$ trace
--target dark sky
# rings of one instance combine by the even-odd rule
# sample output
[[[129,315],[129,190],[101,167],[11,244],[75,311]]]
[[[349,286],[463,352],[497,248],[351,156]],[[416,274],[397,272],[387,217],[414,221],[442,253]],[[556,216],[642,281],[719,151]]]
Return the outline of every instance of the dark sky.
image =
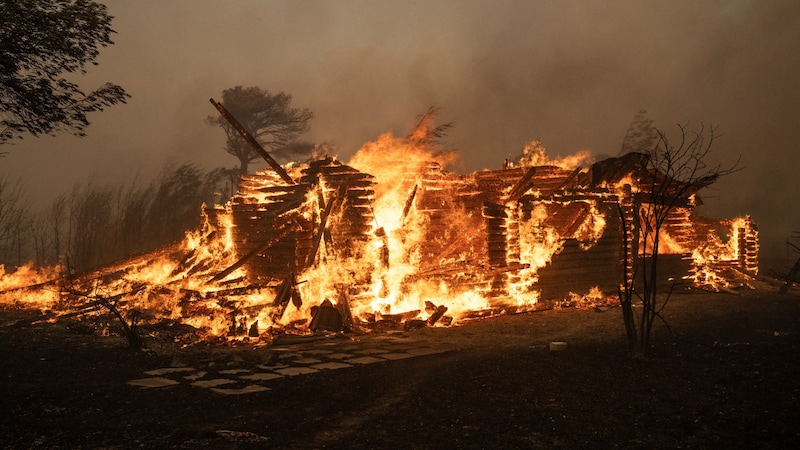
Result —
[[[0,161],[0,175],[22,178],[30,196],[44,203],[87,178],[99,183],[132,182],[136,176],[148,181],[168,162],[194,162],[205,168],[236,165],[236,160],[223,151],[223,131],[205,124],[206,116],[216,113],[208,99],[237,84],[293,94],[294,106],[309,108],[317,114],[306,140],[334,143],[345,162],[361,145],[386,131],[406,135],[417,117],[433,105],[442,108],[441,122],[454,122],[448,141],[463,157],[458,172],[499,168],[506,156],[516,156],[527,142],[539,138],[555,157],[586,149],[598,157],[615,155],[635,112],[644,108],[659,128],[673,133],[676,123],[715,125],[723,135],[714,145],[714,162],[732,163],[741,156],[742,171],[723,179],[706,195],[702,213],[722,218],[750,213],[758,223],[766,251],[785,254],[783,243],[792,231],[800,228],[800,4],[796,0],[578,1],[312,1],[106,0],[116,32],[115,45],[103,50],[98,62],[80,82],[87,90],[109,80],[121,85],[133,96],[129,103],[92,116],[88,137],[27,138],[3,149],[11,153]]]

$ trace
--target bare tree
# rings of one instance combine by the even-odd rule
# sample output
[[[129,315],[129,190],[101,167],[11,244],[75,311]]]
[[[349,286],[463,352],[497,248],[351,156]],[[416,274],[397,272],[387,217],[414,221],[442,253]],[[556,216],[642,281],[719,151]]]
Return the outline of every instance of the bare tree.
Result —
[[[289,155],[291,151],[300,149],[299,145],[290,145],[293,140],[309,129],[309,122],[315,115],[308,109],[299,109],[291,107],[292,96],[283,92],[274,94],[258,87],[247,87],[237,86],[222,92],[222,104],[253,137],[260,144],[268,150],[289,152],[284,155]],[[250,163],[260,159],[258,153],[249,145],[235,128],[221,115],[208,116],[207,123],[221,126],[226,133],[227,139],[225,150],[239,160],[239,173],[247,173]]]
[[[714,183],[721,177],[737,170],[738,162],[727,168],[709,163],[709,157],[714,141],[718,136],[715,128],[691,130],[685,125],[678,125],[679,137],[676,143],[671,142],[665,133],[656,129],[657,137],[656,145],[650,150],[643,149],[644,172],[631,182],[631,191],[620,203],[626,249],[625,260],[633,267],[633,276],[629,276],[627,266],[619,294],[631,358],[642,358],[647,354],[653,324],[667,305],[672,290],[672,286],[665,292],[660,288],[659,267],[659,244],[665,222],[674,209],[692,201],[698,191]],[[640,303],[641,309],[638,313],[634,311],[634,300]],[[641,287],[635,284],[641,280]]]
[[[61,195],[52,202],[50,207],[36,214],[32,223],[31,235],[34,247],[33,251],[35,257],[34,262],[37,267],[49,267],[56,266],[61,260],[63,250],[62,246],[66,239],[64,235],[67,229],[68,199],[67,195]]]
[[[94,185],[91,181],[84,186],[76,185],[70,199],[70,250],[72,267],[79,271],[83,271],[114,259],[111,256],[114,250],[113,244],[114,216],[114,189],[107,186]]]
[[[144,185],[137,178],[130,184],[115,186],[98,185],[93,181],[75,184],[71,192],[57,197],[48,208],[33,215],[29,213],[20,182],[12,183],[0,176],[0,264],[5,264],[9,270],[28,262],[33,262],[39,267],[54,266],[62,262],[66,271],[78,272],[153,249],[182,239],[186,232],[197,227],[201,219],[201,205],[213,203],[219,195],[227,173],[219,168],[206,173],[190,163],[176,165],[168,163],[157,180]]]
[[[146,219],[143,224],[150,248],[172,242],[181,239],[186,231],[196,228],[199,224],[201,215],[200,208],[204,202],[208,202],[213,196],[218,179],[219,173],[215,171],[205,175],[197,166],[190,163],[184,163],[176,167],[169,165],[164,168],[156,186],[151,189],[152,197],[146,213]]]
[[[10,182],[6,176],[0,179],[0,264],[10,264],[17,267],[27,261],[27,255],[25,247],[29,234],[29,229],[28,225],[30,220],[27,204],[20,180],[14,183]]]

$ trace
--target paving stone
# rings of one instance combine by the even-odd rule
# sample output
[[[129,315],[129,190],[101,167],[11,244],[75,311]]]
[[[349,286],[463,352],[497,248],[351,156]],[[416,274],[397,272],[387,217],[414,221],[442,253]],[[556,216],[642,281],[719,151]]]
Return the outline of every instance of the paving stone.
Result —
[[[293,376],[318,372],[318,370],[313,368],[305,367],[289,367],[277,370],[274,372],[289,376]]]
[[[274,370],[276,369],[288,367],[286,364],[279,363],[271,366],[264,365],[262,364],[256,365],[257,368],[264,370]]]
[[[388,352],[388,350],[380,348],[366,348],[368,349],[363,349],[357,350],[353,353],[356,353],[366,355],[374,355]]]
[[[248,380],[253,381],[265,381],[273,379],[282,378],[285,376],[280,374],[269,372],[263,372],[261,373],[255,373],[253,374],[240,376],[239,378]]]
[[[296,349],[289,346],[274,346],[276,347],[271,347],[272,350],[278,352],[285,352],[294,350]]]
[[[314,358],[300,358],[292,360],[292,363],[295,364],[307,365],[321,363],[322,361],[318,359]]]
[[[353,367],[352,365],[344,363],[336,362],[325,362],[327,363],[317,364],[309,367],[320,370],[332,370],[344,368]]]
[[[199,379],[203,377],[208,373],[204,371],[201,371],[194,374],[185,376],[183,378],[187,380],[192,381]]]
[[[220,374],[231,375],[236,375],[242,373],[248,373],[252,372],[251,370],[247,369],[225,369],[227,370],[223,370],[219,371]]]
[[[127,381],[129,385],[141,387],[146,388],[152,388],[170,386],[180,384],[176,381],[168,378],[160,377],[152,377],[146,378]]]
[[[345,362],[353,364],[369,364],[373,363],[386,361],[385,359],[372,357],[373,356],[365,356],[361,357],[347,360]]]
[[[417,348],[416,346],[405,344],[391,344],[384,347],[390,351],[395,352],[402,352],[412,348]]]
[[[327,355],[334,352],[332,350],[316,349],[311,349],[303,352],[304,354],[313,355]]]
[[[385,353],[380,355],[380,357],[389,360],[399,360],[408,358],[416,356],[409,353],[393,352],[395,353]]]
[[[358,350],[363,348],[363,346],[359,345],[344,345],[339,347],[336,349],[340,352],[347,352],[352,353]]]
[[[270,388],[264,386],[258,385],[249,385],[242,388],[236,389],[215,388],[211,388],[210,390],[217,393],[225,395],[239,395],[260,392],[271,390]]]
[[[357,342],[351,341],[317,342],[312,345],[290,345],[273,348],[278,353],[280,362],[269,367],[261,363],[248,369],[242,368],[232,368],[219,371],[220,375],[235,376],[235,379],[223,378],[203,380],[208,373],[191,367],[166,367],[145,372],[150,378],[129,381],[129,384],[142,387],[158,387],[176,385],[178,381],[155,376],[169,374],[184,374],[181,378],[195,386],[207,388],[229,395],[263,391],[267,389],[257,385],[241,388],[235,385],[243,380],[254,382],[261,382],[284,377],[315,373],[321,370],[333,370],[380,362],[401,360],[419,356],[430,355],[446,352],[446,349],[425,346],[428,342],[414,341],[401,333],[392,336],[364,337]],[[228,388],[223,387],[230,384]]]
[[[145,375],[157,376],[175,373],[190,372],[197,370],[191,367],[168,367],[166,368],[162,368],[151,370],[144,372]]]
[[[407,352],[412,354],[416,356],[421,356],[442,353],[446,351],[442,349],[438,349],[427,347],[421,347],[417,348],[408,349]]]
[[[197,387],[210,388],[218,386],[227,384],[236,383],[236,380],[227,379],[221,378],[217,378],[219,379],[201,380],[195,381],[191,384]]]

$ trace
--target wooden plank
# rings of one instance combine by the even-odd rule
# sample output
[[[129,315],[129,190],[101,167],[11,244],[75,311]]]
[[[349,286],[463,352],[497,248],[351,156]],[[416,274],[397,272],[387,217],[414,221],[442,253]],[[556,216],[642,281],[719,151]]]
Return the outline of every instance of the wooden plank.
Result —
[[[277,236],[257,246],[252,250],[229,267],[216,275],[209,280],[208,283],[212,283],[223,279],[257,255],[267,250],[282,239],[289,234],[290,230],[286,228]]]

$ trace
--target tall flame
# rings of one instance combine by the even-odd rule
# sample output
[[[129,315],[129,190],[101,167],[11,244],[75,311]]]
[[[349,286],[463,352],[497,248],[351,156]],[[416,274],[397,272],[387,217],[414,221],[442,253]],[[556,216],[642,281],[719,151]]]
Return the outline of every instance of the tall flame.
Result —
[[[142,320],[149,316],[179,320],[196,328],[198,336],[208,339],[270,339],[270,330],[304,333],[312,330],[309,321],[325,303],[352,315],[356,322],[373,324],[400,316],[433,324],[446,312],[449,324],[502,303],[503,310],[525,310],[540,301],[537,283],[542,272],[572,239],[585,251],[598,244],[613,225],[598,197],[574,195],[564,187],[587,175],[584,166],[592,161],[588,151],[552,160],[538,140],[525,145],[520,160],[484,177],[452,175],[442,169],[456,161],[456,153],[436,150],[427,137],[430,131],[424,122],[406,139],[385,133],[356,152],[345,168],[357,172],[361,198],[349,196],[326,173],[310,175],[313,163],[287,165],[286,170],[299,184],[290,186],[270,171],[244,176],[238,195],[226,204],[203,209],[201,227],[186,234],[184,241],[144,256],[134,257],[91,273],[65,276],[60,268],[35,270],[31,264],[10,273],[0,270],[0,304],[47,309],[59,304],[82,311],[111,309],[124,305],[126,311],[145,311]],[[732,220],[728,240],[722,241],[716,232],[700,238],[688,234],[691,228],[664,228],[660,237],[661,252],[693,255],[696,269],[694,283],[710,283],[720,262],[751,267],[754,256],[740,254],[742,241],[758,242],[748,218]],[[289,273],[260,279],[248,270],[248,263],[262,260],[283,237],[291,240],[285,267]],[[597,195],[629,199],[636,184],[629,173],[598,187]],[[330,236],[333,230],[346,229],[355,215],[367,222],[363,234]],[[604,295],[596,286],[588,294],[570,293],[571,297],[594,301]],[[256,236],[242,235],[242,221],[255,223]],[[343,166],[334,158],[324,158],[325,168],[336,171]],[[256,248],[249,253],[236,246],[243,243]],[[279,233],[273,243],[260,234]],[[690,209],[685,210],[680,220],[689,221]]]

